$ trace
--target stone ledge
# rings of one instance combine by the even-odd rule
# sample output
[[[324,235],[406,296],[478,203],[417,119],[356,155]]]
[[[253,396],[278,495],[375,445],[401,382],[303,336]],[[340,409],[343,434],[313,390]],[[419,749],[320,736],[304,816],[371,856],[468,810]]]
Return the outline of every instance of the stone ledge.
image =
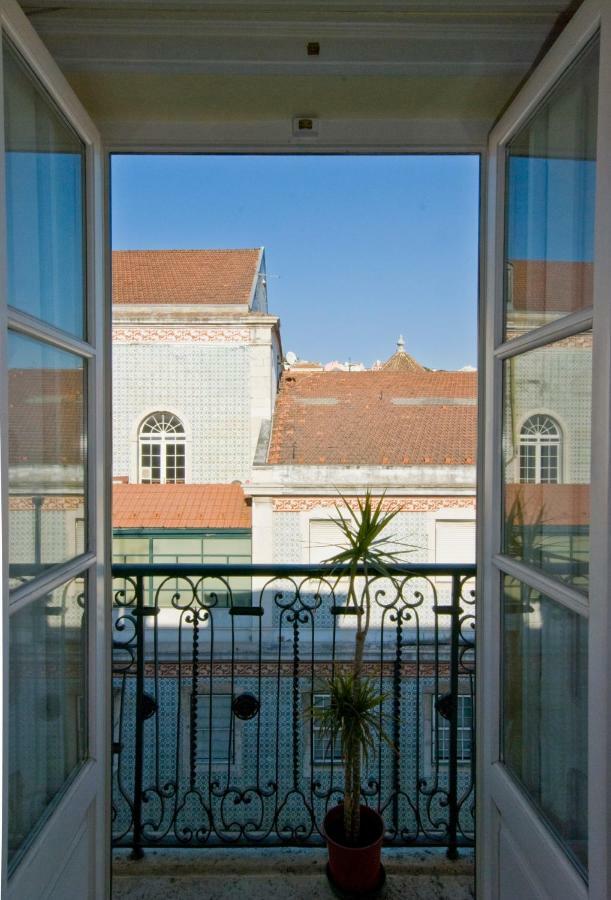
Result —
[[[146,849],[143,860],[131,861],[129,849],[121,849],[113,851],[113,876],[125,879],[159,876],[188,877],[200,876],[295,875],[311,876],[324,873],[327,857],[325,848],[264,847],[179,849]],[[473,877],[474,867],[474,854],[472,849],[461,849],[459,860],[448,860],[444,848],[389,848],[383,849],[383,860],[388,875],[415,876],[425,875],[451,877],[462,876]]]

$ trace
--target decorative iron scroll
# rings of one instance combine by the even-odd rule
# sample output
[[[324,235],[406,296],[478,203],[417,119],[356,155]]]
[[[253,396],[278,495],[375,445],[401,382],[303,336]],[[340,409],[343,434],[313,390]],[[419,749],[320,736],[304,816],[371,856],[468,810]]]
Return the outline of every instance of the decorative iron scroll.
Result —
[[[328,808],[342,799],[342,761],[324,743],[308,710],[335,672],[350,667],[355,617],[345,614],[345,585],[322,566],[147,566],[113,565],[115,584],[113,610],[113,838],[115,845],[131,845],[138,856],[146,846],[200,847],[209,844],[313,844],[322,842],[322,823]],[[362,800],[380,811],[386,824],[386,842],[392,845],[445,846],[452,857],[460,845],[472,844],[474,828],[474,787],[475,567],[416,565],[391,569],[391,578],[377,578],[369,583],[374,606],[365,671],[387,698],[380,710],[380,725],[390,740],[381,740],[362,781]],[[245,605],[244,578],[251,579],[250,605]]]

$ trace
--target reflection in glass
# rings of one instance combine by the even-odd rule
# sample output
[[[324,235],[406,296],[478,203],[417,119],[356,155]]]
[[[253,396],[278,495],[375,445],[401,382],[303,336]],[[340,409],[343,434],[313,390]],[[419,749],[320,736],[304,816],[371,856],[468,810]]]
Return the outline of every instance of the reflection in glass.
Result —
[[[6,39],[4,49],[5,156],[8,302],[11,306],[79,337],[84,335],[85,268],[84,263],[84,202],[83,198],[84,146]]]
[[[531,119],[507,145],[506,277],[505,282],[506,317],[506,335],[508,339],[566,314],[592,305],[593,252],[598,72],[599,46],[597,41],[590,45]]]
[[[86,691],[87,659],[85,577],[80,577],[60,587],[48,595],[33,601],[12,615],[10,633],[9,750],[8,780],[9,784],[9,862],[14,864],[19,852],[42,818],[46,809],[87,755]]]
[[[581,590],[587,590],[589,554],[589,525],[592,375],[591,371],[592,335],[587,331],[504,361],[504,416],[503,431],[504,517],[505,523],[503,549],[506,554],[539,568]]]
[[[9,571],[13,587],[51,566],[85,552],[85,473],[86,451],[85,428],[85,362],[77,356],[16,333],[9,333]]]
[[[503,622],[503,745],[504,762],[521,783],[571,854],[585,867],[587,863],[587,620],[579,616],[507,575],[504,584]]]

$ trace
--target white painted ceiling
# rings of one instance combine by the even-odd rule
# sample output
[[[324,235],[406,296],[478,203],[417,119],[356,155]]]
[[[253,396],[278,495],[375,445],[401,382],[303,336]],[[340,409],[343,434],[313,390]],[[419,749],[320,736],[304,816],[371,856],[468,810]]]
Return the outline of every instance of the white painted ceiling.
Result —
[[[197,0],[26,0],[21,6],[105,135],[121,143],[127,136],[161,146],[171,144],[167,129],[170,125],[178,143],[202,144],[202,137],[230,145],[262,141],[265,127],[279,146],[291,142],[291,118],[307,114],[321,119],[321,136],[336,141],[360,128],[366,142],[375,143],[376,134],[397,133],[397,141],[422,134],[422,145],[477,144],[542,52],[580,4],[563,0],[327,0],[323,2],[227,0],[223,3]],[[307,55],[308,42],[319,42],[320,55]]]

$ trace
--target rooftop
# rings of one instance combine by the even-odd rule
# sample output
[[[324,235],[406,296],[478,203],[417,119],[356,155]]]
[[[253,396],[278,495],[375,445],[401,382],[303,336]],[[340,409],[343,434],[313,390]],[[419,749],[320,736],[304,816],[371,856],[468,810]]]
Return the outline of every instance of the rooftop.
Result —
[[[173,304],[236,305],[250,304],[253,297],[262,257],[262,248],[246,249],[196,250],[146,250],[112,251],[112,295],[114,304]]]
[[[349,372],[283,373],[277,399],[267,460],[268,464],[387,465],[473,465],[476,457],[477,374],[473,372],[399,372],[383,371]]]
[[[251,525],[251,510],[240,484],[113,484],[113,528],[206,528],[249,529]]]

